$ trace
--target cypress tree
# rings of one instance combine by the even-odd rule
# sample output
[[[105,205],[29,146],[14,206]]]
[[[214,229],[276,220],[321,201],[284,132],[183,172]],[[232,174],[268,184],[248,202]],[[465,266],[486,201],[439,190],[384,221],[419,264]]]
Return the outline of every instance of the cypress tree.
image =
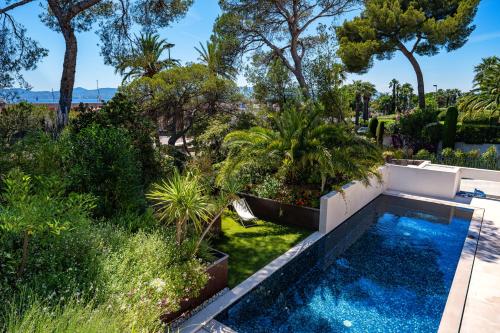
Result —
[[[457,127],[458,111],[456,107],[449,107],[446,114],[443,139],[443,148],[450,148],[454,149],[455,143],[456,131]]]

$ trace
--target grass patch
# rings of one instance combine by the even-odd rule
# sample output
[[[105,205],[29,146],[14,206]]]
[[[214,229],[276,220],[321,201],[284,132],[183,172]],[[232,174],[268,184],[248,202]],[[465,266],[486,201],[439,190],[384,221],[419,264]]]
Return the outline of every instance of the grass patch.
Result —
[[[233,213],[227,212],[222,219],[222,234],[220,238],[213,243],[215,248],[230,255],[229,260],[229,272],[228,283],[230,288],[232,288],[250,276],[258,270],[285,252],[297,243],[312,233],[311,231],[295,227],[284,226],[262,221],[258,221],[256,226],[245,228],[237,221]]]

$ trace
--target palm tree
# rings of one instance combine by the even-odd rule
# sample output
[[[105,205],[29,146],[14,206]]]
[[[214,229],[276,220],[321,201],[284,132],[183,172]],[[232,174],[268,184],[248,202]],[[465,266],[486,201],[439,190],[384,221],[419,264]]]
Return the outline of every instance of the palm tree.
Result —
[[[405,83],[400,87],[401,97],[402,99],[404,104],[403,106],[405,110],[409,110],[410,109],[412,105],[411,104],[414,89],[410,83]]]
[[[292,180],[305,172],[317,172],[321,180],[321,191],[324,191],[327,181],[340,175],[350,179],[359,179],[367,182],[369,176],[376,174],[371,167],[380,159],[380,153],[376,146],[365,139],[354,135],[340,126],[325,123],[319,118],[320,109],[311,110],[307,108],[301,111],[294,108],[287,109],[277,117],[273,129],[260,127],[255,127],[248,130],[234,131],[227,135],[223,144],[228,148],[229,153],[220,170],[217,182],[223,183],[224,179],[235,177],[247,168],[261,167],[281,178],[287,180]]]
[[[179,64],[179,61],[170,57],[170,49],[175,45],[168,42],[164,39],[160,39],[160,36],[156,34],[146,33],[136,37],[130,54],[123,56],[119,61],[115,71],[116,72],[123,76],[123,82],[132,79],[140,77],[152,77],[161,71],[175,66]],[[168,58],[163,60],[160,59],[164,51],[168,51]]]
[[[459,105],[462,109],[471,112],[480,111],[482,110],[489,111],[493,114],[500,112],[500,59],[497,57],[491,57],[489,58],[485,58],[481,64],[475,67],[476,75],[474,81],[475,88],[468,94],[461,98]]]
[[[361,85],[362,90],[363,104],[363,120],[367,121],[369,117],[369,106],[371,98],[377,91],[375,87],[376,86],[369,82],[362,82],[362,87]]]
[[[474,82],[479,83],[483,81],[485,76],[492,67],[497,66],[500,62],[500,58],[496,56],[490,56],[492,57],[487,57],[482,59],[481,63],[475,66],[474,71],[475,73]]]
[[[351,84],[351,88],[355,97],[355,125],[359,125],[359,117],[362,111],[362,106],[363,86],[363,82],[359,80],[356,80]]]
[[[392,113],[396,113],[398,100],[398,91],[400,87],[399,81],[395,79],[392,79],[389,84],[389,88],[392,88]]]
[[[147,194],[147,198],[153,201],[155,210],[159,220],[167,224],[175,224],[176,228],[176,241],[178,245],[182,244],[187,234],[188,224],[192,223],[196,230],[201,231],[205,222],[210,218],[210,207],[209,198],[203,194],[203,189],[198,178],[191,173],[182,176],[179,172],[175,171],[171,179],[154,184],[152,191]]]
[[[200,47],[195,47],[195,49],[199,55],[199,60],[208,67],[210,73],[224,77],[230,79],[236,75],[237,71],[232,64],[228,64],[228,61],[225,62],[222,42],[218,38],[216,35],[212,35],[209,42],[208,40],[204,46],[202,42],[199,43]]]

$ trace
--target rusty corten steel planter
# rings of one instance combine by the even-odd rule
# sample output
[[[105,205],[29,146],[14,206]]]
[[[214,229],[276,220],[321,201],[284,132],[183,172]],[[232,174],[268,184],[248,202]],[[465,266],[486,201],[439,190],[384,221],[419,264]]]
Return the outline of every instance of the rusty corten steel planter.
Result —
[[[238,194],[245,199],[256,217],[263,220],[283,225],[302,227],[309,230],[315,231],[319,231],[319,222],[320,210],[315,208],[297,206],[278,202],[274,200],[261,198],[245,193]]]
[[[207,267],[206,272],[209,276],[209,280],[205,286],[200,292],[199,296],[195,298],[191,298],[181,301],[180,306],[181,307],[179,311],[165,314],[161,317],[162,321],[168,323],[177,318],[185,312],[193,309],[200,305],[222,290],[227,287],[228,281],[228,261],[229,255],[219,251],[212,249],[213,252],[217,259]]]

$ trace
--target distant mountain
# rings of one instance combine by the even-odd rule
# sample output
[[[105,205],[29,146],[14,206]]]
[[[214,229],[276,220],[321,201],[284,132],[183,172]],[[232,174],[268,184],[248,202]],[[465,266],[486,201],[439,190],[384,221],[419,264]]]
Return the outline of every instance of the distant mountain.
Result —
[[[0,90],[0,96],[16,96],[14,101],[26,101],[32,103],[58,103],[59,99],[59,91],[34,91],[15,88],[17,89],[10,89]],[[115,95],[117,88],[103,88],[91,90],[79,87],[73,88],[73,103],[85,102],[89,103],[93,102],[108,101]]]

